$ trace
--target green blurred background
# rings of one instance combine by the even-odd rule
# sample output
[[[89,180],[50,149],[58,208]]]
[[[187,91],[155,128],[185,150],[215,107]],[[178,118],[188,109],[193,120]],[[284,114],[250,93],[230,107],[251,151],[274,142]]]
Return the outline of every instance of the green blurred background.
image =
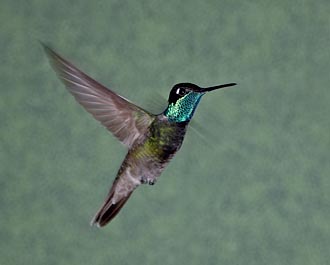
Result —
[[[291,264],[330,264],[330,226],[330,91],[330,1],[129,1],[1,1],[0,11],[1,86],[0,109],[1,126],[0,181],[0,264],[192,264]],[[155,186],[141,186],[114,221],[104,229],[91,228],[88,223],[101,204],[126,152],[125,148],[75,102],[53,73],[38,40],[45,41],[87,73],[127,98],[150,110],[159,110],[165,103],[172,84],[187,81],[206,86],[235,81],[240,85],[203,97],[181,151],[172,161]]]

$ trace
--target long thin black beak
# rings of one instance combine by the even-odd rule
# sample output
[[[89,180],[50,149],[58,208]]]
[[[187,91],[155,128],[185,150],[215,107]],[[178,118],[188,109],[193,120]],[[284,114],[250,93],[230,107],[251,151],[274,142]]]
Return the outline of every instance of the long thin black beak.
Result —
[[[237,84],[235,83],[227,83],[229,84],[224,84],[216,86],[204,88],[202,88],[201,92],[207,92],[218,89],[226,87],[234,86]]]

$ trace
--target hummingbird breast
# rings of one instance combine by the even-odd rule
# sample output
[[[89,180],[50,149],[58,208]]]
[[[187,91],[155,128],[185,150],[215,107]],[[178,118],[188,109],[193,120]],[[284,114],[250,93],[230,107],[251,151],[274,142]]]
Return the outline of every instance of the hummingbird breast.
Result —
[[[145,179],[149,181],[155,181],[156,179],[162,172],[171,159],[180,148],[182,144],[185,135],[188,122],[174,123],[176,122],[170,122],[166,119],[162,119],[157,117],[150,126],[147,135],[143,141],[132,146],[132,148],[127,155],[123,164],[125,168],[128,164],[133,169],[135,177]]]
[[[186,132],[186,128],[187,124],[186,122],[182,123],[170,122],[167,120],[155,120],[150,127],[149,136],[145,143],[148,147],[149,151],[154,154],[155,158],[161,162],[166,163],[169,159],[173,157],[175,153],[179,150],[181,146]]]

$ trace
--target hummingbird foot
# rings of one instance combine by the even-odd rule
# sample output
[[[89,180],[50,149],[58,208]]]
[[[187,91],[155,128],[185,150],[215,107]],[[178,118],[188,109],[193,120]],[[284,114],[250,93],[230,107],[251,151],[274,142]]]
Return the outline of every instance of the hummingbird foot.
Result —
[[[153,181],[148,181],[149,186],[150,185],[154,185],[155,183],[154,179]]]
[[[157,180],[153,179],[142,177],[140,181],[141,181],[141,184],[146,184],[153,185],[157,182],[155,181]]]

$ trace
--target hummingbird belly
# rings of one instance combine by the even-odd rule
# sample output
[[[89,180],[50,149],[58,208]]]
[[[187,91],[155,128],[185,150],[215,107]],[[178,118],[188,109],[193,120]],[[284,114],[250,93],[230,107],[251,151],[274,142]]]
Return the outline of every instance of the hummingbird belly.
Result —
[[[141,178],[146,180],[147,183],[152,184],[156,181],[157,177],[161,174],[165,167],[169,162],[170,160],[180,148],[182,144],[186,130],[186,124],[169,123],[169,122],[156,122],[150,126],[149,134],[146,138],[144,142],[137,146],[132,155],[137,157],[137,166],[140,170]]]

